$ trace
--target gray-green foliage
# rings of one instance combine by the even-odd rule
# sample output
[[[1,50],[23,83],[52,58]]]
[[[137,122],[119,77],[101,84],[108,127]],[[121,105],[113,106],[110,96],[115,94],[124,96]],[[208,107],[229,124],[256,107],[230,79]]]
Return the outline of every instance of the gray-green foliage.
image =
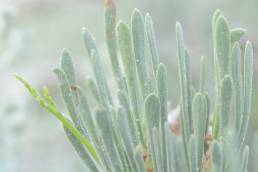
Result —
[[[212,23],[213,31],[215,80],[216,80],[216,99],[214,107],[210,105],[210,98],[205,89],[206,63],[207,57],[203,56],[201,60],[200,81],[199,90],[194,88],[190,76],[190,55],[185,47],[182,28],[180,23],[176,22],[176,35],[178,54],[178,63],[180,90],[180,133],[174,132],[167,120],[168,116],[168,90],[166,68],[159,60],[158,52],[153,23],[149,14],[144,18],[139,10],[133,10],[131,28],[123,21],[116,23],[115,5],[110,1],[106,1],[105,20],[105,29],[108,50],[117,87],[117,92],[113,92],[109,89],[107,79],[103,70],[102,57],[97,48],[94,38],[87,29],[83,29],[82,34],[91,64],[94,77],[87,79],[87,86],[93,95],[86,95],[76,82],[74,67],[69,53],[65,49],[61,54],[61,67],[54,70],[58,77],[61,94],[67,107],[70,118],[66,118],[57,108],[47,89],[43,88],[43,95],[40,94],[21,77],[17,77],[27,88],[40,104],[44,108],[54,115],[62,122],[67,136],[89,170],[93,172],[118,172],[122,171],[135,172],[181,172],[185,171],[194,172],[235,172],[236,170],[247,171],[249,148],[244,143],[251,108],[253,52],[251,43],[247,41],[244,56],[244,64],[242,69],[241,50],[238,42],[245,30],[239,28],[231,29],[221,11],[217,10],[214,14]],[[96,107],[90,107],[88,103],[88,96],[94,97],[96,101]],[[150,60],[148,60],[147,51],[150,51]]]

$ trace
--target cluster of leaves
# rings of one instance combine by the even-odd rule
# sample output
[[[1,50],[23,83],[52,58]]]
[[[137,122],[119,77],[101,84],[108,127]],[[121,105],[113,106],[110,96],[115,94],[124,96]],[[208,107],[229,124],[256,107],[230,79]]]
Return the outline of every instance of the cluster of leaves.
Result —
[[[179,122],[180,132],[174,132],[168,122],[167,77],[165,65],[160,62],[157,49],[153,23],[149,13],[144,18],[139,10],[132,11],[131,30],[122,20],[116,24],[115,6],[110,0],[106,3],[105,16],[105,30],[108,50],[111,63],[118,90],[116,95],[110,91],[101,62],[101,57],[96,46],[95,40],[87,29],[83,29],[82,36],[89,55],[94,77],[87,80],[87,85],[96,101],[96,108],[89,107],[88,98],[76,82],[74,67],[70,55],[66,49],[62,51],[60,68],[54,69],[59,79],[59,87],[70,116],[71,121],[64,116],[57,108],[47,88],[43,89],[42,95],[29,85],[27,81],[18,76],[17,77],[26,87],[39,103],[43,107],[60,120],[69,139],[89,170],[93,172],[118,172],[122,171],[135,172],[181,172],[185,171],[194,172],[224,172],[247,171],[249,148],[243,144],[246,133],[251,106],[253,53],[251,43],[247,42],[245,48],[242,67],[241,50],[238,42],[244,33],[243,29],[238,28],[230,29],[227,21],[221,11],[217,10],[214,14],[212,21],[214,50],[214,62],[216,86],[216,97],[214,110],[211,110],[209,94],[205,90],[205,56],[201,60],[200,85],[197,90],[192,84],[190,77],[190,57],[185,47],[180,23],[176,22],[176,29],[180,90],[180,118]],[[150,66],[147,57],[147,50],[151,52]]]

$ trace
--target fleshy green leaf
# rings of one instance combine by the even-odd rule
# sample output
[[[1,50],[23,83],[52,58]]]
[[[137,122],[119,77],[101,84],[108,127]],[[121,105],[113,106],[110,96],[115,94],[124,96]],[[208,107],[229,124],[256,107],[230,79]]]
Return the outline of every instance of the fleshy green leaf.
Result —
[[[217,141],[213,141],[212,146],[212,154],[213,170],[215,172],[223,172],[223,156],[222,152],[221,147]]]
[[[92,64],[95,77],[96,78],[96,82],[99,93],[101,99],[102,105],[110,111],[110,108],[111,110],[113,104],[113,100],[112,100],[108,86],[106,79],[106,77],[104,75],[104,71],[102,70],[102,66],[100,62],[100,58],[98,54],[95,50],[92,50],[91,53]]]
[[[75,84],[75,73],[74,68],[71,57],[69,53],[66,49],[63,49],[61,53],[61,63],[60,67],[64,72],[67,77],[68,82],[71,84]]]
[[[200,170],[198,166],[198,162],[197,147],[197,138],[193,135],[192,134],[189,140],[189,154],[190,170],[188,171],[193,172],[199,172]]]
[[[149,13],[147,13],[145,17],[145,24],[146,32],[148,40],[149,45],[152,58],[152,66],[154,73],[157,71],[157,68],[159,64],[159,58],[157,46],[155,33],[154,30],[153,22],[151,17]]]
[[[194,129],[197,141],[197,158],[198,166],[197,166],[199,170],[197,171],[201,171],[202,169],[202,165],[204,153],[204,145],[205,137],[207,129],[208,115],[208,105],[206,97],[201,93],[196,93],[196,95],[194,96],[192,108],[193,108],[192,113],[193,111],[194,123]]]
[[[159,64],[157,72],[157,77],[158,94],[161,107],[161,124],[163,125],[164,123],[167,119],[167,109],[168,93],[167,76],[166,68],[164,64],[160,63],[162,64]]]
[[[156,170],[154,171],[161,172],[162,172],[164,167],[163,168],[162,158],[161,145],[159,139],[158,129],[155,126],[152,130],[152,136],[153,152],[154,152],[153,157],[152,156],[154,162],[156,165],[155,164]]]
[[[81,120],[78,114],[76,106],[76,105],[78,105],[77,97],[76,99],[75,94],[72,93],[72,88],[73,89],[76,89],[76,87],[74,84],[73,86],[69,84],[67,77],[63,70],[55,68],[53,71],[57,76],[59,80],[59,87],[66,106],[68,110],[72,120],[76,127],[76,128],[80,130],[80,132],[84,132],[84,131]],[[74,91],[76,90],[73,90]]]
[[[234,99],[235,117],[235,127],[237,130],[240,126],[240,123],[243,112],[243,102],[242,83],[241,64],[241,54],[240,47],[238,43],[235,43],[233,46],[232,50],[231,61],[231,72],[233,88],[234,97],[233,101]]]
[[[132,42],[130,34],[130,32],[127,25],[123,22],[119,22],[117,26],[118,39],[120,52],[125,72],[129,95],[131,105],[134,113],[134,117],[136,121],[136,122],[138,134],[142,144],[144,142],[143,135],[140,122],[141,118],[140,113],[141,102],[140,97],[139,98],[140,93],[137,80],[135,60],[133,56]]]
[[[213,39],[214,55],[214,71],[216,82],[217,84],[219,81],[219,74],[217,60],[217,50],[215,44],[216,46],[216,27],[217,19],[222,15],[223,15],[221,11],[218,8],[214,13],[212,19],[212,35]],[[215,91],[218,91],[218,84],[216,88],[217,90]]]
[[[138,145],[139,143],[139,139],[137,133],[136,122],[132,113],[130,109],[129,102],[128,103],[128,99],[120,90],[118,93],[118,97],[120,104],[123,108],[127,116],[129,128],[129,133],[130,133],[133,140],[134,145]]]
[[[229,124],[230,110],[231,101],[232,93],[232,80],[230,76],[228,75],[226,75],[223,79],[221,83],[220,97],[219,102],[220,102],[219,106],[219,110],[220,130],[220,134],[223,134],[226,129],[227,129]]]
[[[146,43],[145,38],[144,23],[142,15],[140,11],[136,9],[133,11],[132,18],[132,31],[133,45],[135,58],[137,71],[141,88],[142,93],[144,97],[145,98],[151,91],[151,85],[150,77],[148,71],[146,57]]]
[[[160,123],[161,134],[162,154],[162,160],[164,164],[162,165],[165,167],[167,166],[166,153],[167,152],[165,144],[166,144],[166,137],[165,133],[164,122],[167,121],[167,108],[168,94],[167,77],[166,68],[164,64],[160,63],[158,67],[156,76],[157,80],[158,96],[159,96],[160,106],[160,111],[161,109],[160,116],[161,114]]]
[[[159,128],[159,122],[161,117],[160,114],[160,102],[158,96],[155,94],[153,93],[146,97],[145,102],[145,118],[147,122],[148,127],[151,131],[153,127]]]
[[[126,85],[125,81],[123,77],[122,70],[119,61],[117,51],[116,32],[115,33],[116,19],[116,9],[115,5],[113,1],[109,0],[110,1],[106,1],[105,10],[105,31],[106,41],[112,67],[113,72],[115,76],[117,84],[120,90],[126,91]]]
[[[122,108],[119,108],[118,113],[118,124],[119,128],[118,129],[120,133],[122,140],[123,146],[123,150],[126,151],[128,157],[130,162],[131,168],[133,171],[137,171],[137,163],[134,159],[134,154],[132,136],[130,134],[130,128],[128,120],[129,120],[124,111]]]
[[[243,35],[245,34],[246,30],[242,28],[235,28],[230,30],[231,43],[232,45],[236,42],[240,40]]]
[[[245,48],[244,61],[244,80],[243,87],[244,105],[243,114],[241,120],[240,133],[240,137],[242,140],[242,144],[243,144],[247,130],[248,125],[249,121],[249,117],[251,112],[252,100],[252,89],[253,71],[253,49],[252,45],[250,41],[247,41]]]
[[[191,122],[191,87],[192,89],[190,82],[189,56],[187,52],[184,47],[184,45],[183,34],[181,25],[178,21],[176,24],[176,36],[178,55],[178,69],[179,73],[180,93],[180,106],[181,110],[180,119],[182,131],[184,147],[185,156],[188,157],[187,148],[188,150],[188,141],[190,137],[192,125]],[[189,162],[187,162],[187,163],[189,167]]]
[[[88,87],[96,101],[99,103],[101,103],[100,97],[99,93],[100,94],[96,85],[95,81],[92,79],[94,78],[88,77],[86,82]]]
[[[93,36],[87,28],[83,28],[82,31],[82,37],[85,44],[85,46],[87,50],[89,57],[91,57],[91,51],[94,50],[97,54],[98,52],[97,47],[95,42],[95,38]]]
[[[215,38],[216,38],[214,47],[215,45],[216,57],[215,55],[217,65],[216,66],[218,69],[218,74],[220,79],[223,79],[224,75],[228,74],[229,70],[229,66],[230,50],[230,35],[228,23],[226,19],[223,15],[220,15],[217,20],[216,22],[215,29]]]
[[[241,167],[241,172],[247,172],[248,163],[249,155],[249,147],[247,146],[245,146],[243,154],[242,162]]]
[[[96,122],[99,130],[99,134],[102,139],[104,145],[104,149],[105,149],[109,158],[111,165],[110,163],[110,168],[113,170],[117,171],[121,171],[121,161],[118,157],[118,156],[114,140],[112,133],[112,131],[111,120],[107,111],[103,108],[98,108],[95,113],[96,117]],[[108,133],[110,134],[107,134]]]
[[[158,96],[155,94],[151,94],[145,98],[145,118],[147,125],[148,133],[148,141],[147,143],[150,148],[149,151],[151,157],[154,164],[154,169],[158,170],[159,167],[157,165],[155,152],[157,151],[153,142],[153,128],[157,128],[156,129],[159,127],[160,115],[160,104]],[[156,140],[158,138],[155,138],[155,142]]]

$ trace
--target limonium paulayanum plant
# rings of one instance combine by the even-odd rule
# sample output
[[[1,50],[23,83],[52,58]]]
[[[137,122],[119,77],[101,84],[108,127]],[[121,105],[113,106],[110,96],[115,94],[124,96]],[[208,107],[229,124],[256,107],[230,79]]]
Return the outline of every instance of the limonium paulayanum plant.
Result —
[[[245,138],[251,109],[253,64],[253,55],[252,44],[247,40],[242,58],[240,46],[238,42],[244,33],[244,29],[238,28],[230,28],[226,19],[220,10],[216,10],[212,19],[212,26],[214,53],[214,63],[216,87],[215,105],[211,105],[209,96],[205,89],[205,57],[201,57],[200,83],[198,88],[194,88],[190,76],[190,56],[184,44],[182,28],[180,22],[176,23],[176,36],[178,56],[178,63],[180,90],[180,109],[178,122],[172,124],[168,123],[168,91],[166,67],[160,62],[157,47],[153,23],[150,15],[146,14],[145,19],[139,10],[134,10],[132,15],[131,28],[123,21],[116,23],[116,16],[114,2],[107,0],[105,4],[105,31],[109,56],[118,90],[114,92],[110,91],[102,64],[102,58],[93,37],[87,29],[83,29],[82,35],[90,60],[94,76],[86,82],[92,94],[87,96],[76,82],[74,67],[70,55],[67,50],[62,50],[60,67],[53,70],[59,80],[59,87],[69,114],[70,118],[60,112],[46,87],[43,88],[42,95],[37,91],[25,80],[19,76],[16,76],[25,86],[42,107],[51,113],[62,123],[64,130],[73,146],[85,164],[89,171],[96,172],[205,172],[247,172],[249,151],[249,147],[245,145]],[[96,100],[96,107],[89,106],[88,101],[90,95]],[[147,51],[150,51],[151,65],[148,66]]]

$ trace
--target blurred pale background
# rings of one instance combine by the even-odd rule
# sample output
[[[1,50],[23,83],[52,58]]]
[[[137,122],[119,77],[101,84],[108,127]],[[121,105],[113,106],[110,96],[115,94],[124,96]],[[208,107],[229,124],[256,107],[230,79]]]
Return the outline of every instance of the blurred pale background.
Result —
[[[69,50],[74,58],[77,73],[81,82],[85,87],[85,79],[91,72],[87,62],[88,57],[81,38],[81,28],[85,26],[90,29],[95,36],[100,50],[104,58],[104,63],[110,64],[106,55],[106,48],[104,40],[103,19],[103,0],[0,0],[0,78],[0,172],[65,172],[84,171],[83,165],[66,138],[60,125],[55,119],[40,108],[13,76],[14,72],[22,75],[38,88],[47,85],[55,96],[61,109],[63,105],[57,90],[57,81],[55,75],[51,72],[52,68],[58,66],[59,54],[61,49],[65,47]],[[248,32],[240,42],[244,43],[249,38],[254,44],[255,51],[257,50],[258,35],[258,0],[219,0],[215,1],[199,0],[190,1],[186,0],[116,0],[118,18],[130,22],[131,11],[135,7],[139,8],[143,13],[150,12],[154,21],[157,34],[159,50],[162,60],[168,67],[169,83],[171,106],[175,107],[178,102],[177,61],[175,47],[174,24],[178,19],[182,24],[184,29],[186,42],[191,55],[193,82],[197,84],[198,78],[200,56],[204,54],[208,57],[209,65],[212,66],[211,15],[216,8],[220,8],[228,18],[231,26],[246,28]],[[251,143],[257,124],[257,96],[255,96],[253,113],[249,130],[249,142]],[[254,93],[257,92],[257,68],[255,66]],[[214,93],[213,83],[209,80],[207,87],[210,93]],[[108,77],[111,76],[110,68],[106,68]],[[212,76],[212,67],[209,67],[209,75]],[[255,63],[257,60],[256,51],[255,52]]]

